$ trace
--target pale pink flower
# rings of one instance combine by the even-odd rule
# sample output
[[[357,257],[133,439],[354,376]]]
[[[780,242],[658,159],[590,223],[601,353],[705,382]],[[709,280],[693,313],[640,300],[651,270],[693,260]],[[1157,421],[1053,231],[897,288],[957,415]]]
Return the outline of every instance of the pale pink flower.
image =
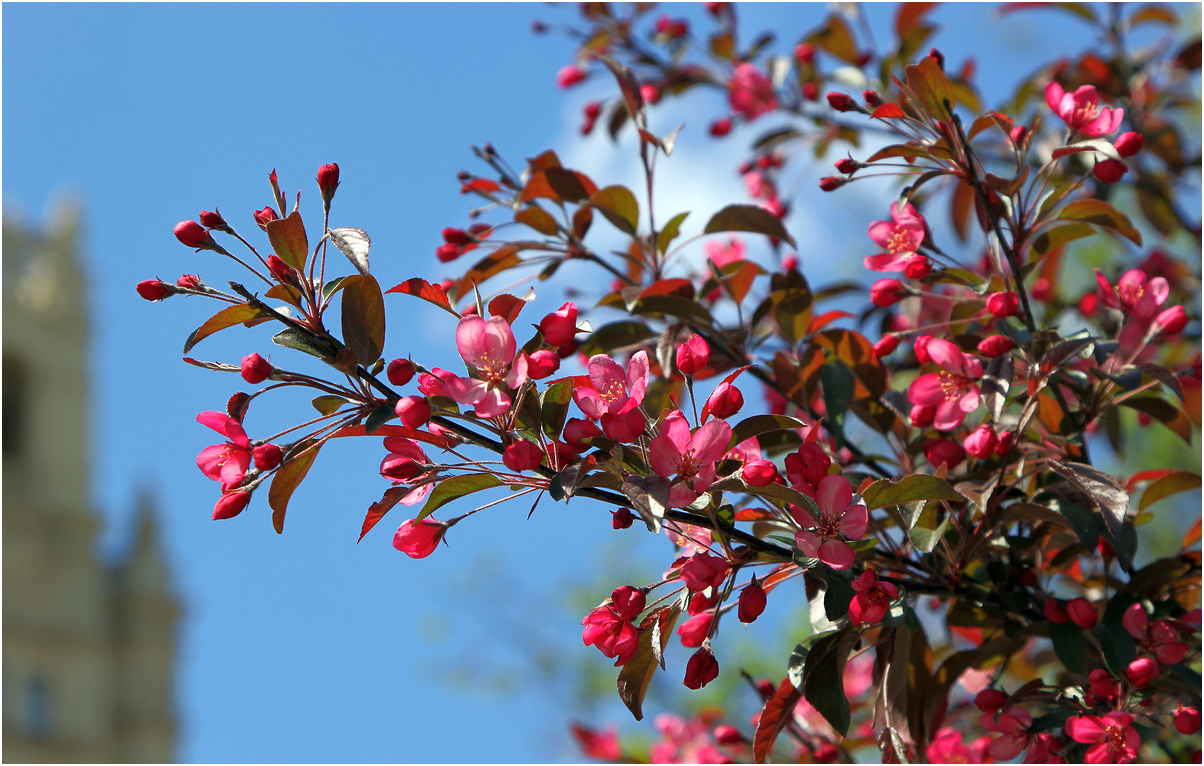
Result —
[[[229,441],[207,447],[197,456],[197,465],[207,478],[223,483],[223,487],[235,487],[242,481],[251,464],[253,455],[247,435],[239,422],[220,412],[209,411],[200,413],[197,417],[197,422],[214,430],[226,437]]]
[[[1073,130],[1086,137],[1099,137],[1115,132],[1123,121],[1124,109],[1100,108],[1098,92],[1094,86],[1086,85],[1080,87],[1072,93],[1066,93],[1060,84],[1051,80],[1046,87],[1045,94],[1046,100],[1052,111],[1056,114]]]
[[[1112,308],[1121,309],[1135,319],[1143,323],[1154,317],[1157,310],[1165,301],[1169,294],[1169,285],[1166,279],[1162,277],[1149,278],[1141,269],[1130,270],[1123,275],[1114,289],[1101,271],[1096,268],[1095,272],[1098,285],[1097,296],[1104,305]]]
[[[729,94],[729,103],[734,111],[742,114],[749,122],[767,112],[774,110],[777,106],[776,95],[771,80],[753,64],[745,62],[736,67],[728,84]]]
[[[867,269],[886,272],[901,272],[916,254],[924,238],[925,230],[925,223],[923,218],[910,203],[906,204],[901,212],[896,203],[890,205],[891,221],[882,220],[871,223],[868,229],[869,236],[879,247],[884,248],[887,252],[865,258],[864,265]]]
[[[707,259],[713,261],[717,268],[721,268],[729,264],[745,259],[746,249],[745,243],[739,237],[729,236],[726,241],[719,239],[712,239],[706,243],[705,252]]]
[[[1140,736],[1131,728],[1132,716],[1119,712],[1111,712],[1101,717],[1089,715],[1073,717],[1066,722],[1065,731],[1074,741],[1091,745],[1086,751],[1086,762],[1092,764],[1115,763],[1123,764],[1132,762],[1135,758],[1140,744]]]
[[[608,355],[600,354],[591,357],[588,362],[590,385],[577,387],[573,392],[573,399],[585,415],[592,419],[600,419],[604,414],[618,415],[630,401],[637,406],[642,402],[650,374],[650,364],[646,350],[633,355],[626,371]]]
[[[792,516],[802,528],[795,533],[796,544],[806,557],[819,559],[834,569],[842,570],[849,568],[853,564],[855,556],[853,550],[840,538],[859,539],[865,534],[868,523],[867,507],[861,502],[855,502],[851,485],[847,479],[840,475],[825,476],[814,491],[807,485],[801,485],[796,488],[813,499],[819,511],[819,520],[815,519],[808,511],[791,505]]]
[[[1189,649],[1187,644],[1178,640],[1178,632],[1170,622],[1163,620],[1150,622],[1143,606],[1139,603],[1134,603],[1124,613],[1122,623],[1131,636],[1138,641],[1138,653],[1154,656],[1161,665],[1175,665],[1183,660]]]
[[[952,343],[942,339],[932,338],[925,347],[932,360],[943,368],[941,372],[923,374],[908,387],[907,396],[913,404],[937,408],[933,425],[939,430],[947,431],[955,428],[961,424],[966,414],[977,408],[981,401],[980,389],[975,381],[983,375],[981,362],[971,355],[964,354]]]
[[[721,419],[712,419],[691,434],[687,420],[679,411],[675,411],[664,420],[658,434],[649,445],[650,466],[660,476],[667,478],[676,476],[670,490],[669,507],[684,507],[689,505],[714,482],[716,463],[727,451],[731,436],[731,427]]]
[[[516,342],[510,326],[501,316],[484,320],[477,316],[469,316],[461,319],[456,332],[457,349],[467,365],[478,373],[479,378],[455,378],[445,381],[445,388],[449,396],[459,403],[476,405],[476,415],[487,418],[502,415],[510,409],[511,400],[507,389],[513,390],[526,381],[526,355],[520,355],[515,359]]]

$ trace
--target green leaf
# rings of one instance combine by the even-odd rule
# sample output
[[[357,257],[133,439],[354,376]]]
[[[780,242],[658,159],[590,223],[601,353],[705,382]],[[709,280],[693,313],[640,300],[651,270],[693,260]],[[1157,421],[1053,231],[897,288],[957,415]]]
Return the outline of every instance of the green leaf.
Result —
[[[1095,551],[1098,545],[1100,534],[1100,527],[1095,513],[1090,509],[1082,505],[1068,501],[1058,499],[1050,501],[1051,505],[1068,520],[1083,546],[1091,551]]]
[[[786,340],[793,345],[809,331],[812,318],[813,295],[808,288],[793,287],[770,292],[769,300],[774,320]]]
[[[1083,674],[1087,673],[1087,645],[1083,637],[1082,630],[1076,625],[1070,622],[1063,624],[1052,624],[1050,629],[1051,637],[1055,652],[1066,669],[1074,673]]]
[[[318,396],[312,400],[312,404],[319,413],[323,415],[329,415],[338,410],[343,405],[349,401],[342,397],[331,395]]]
[[[640,624],[638,647],[636,653],[623,667],[617,679],[618,695],[638,722],[643,718],[642,703],[657,667],[661,665],[664,649],[667,644],[681,608],[675,604],[654,611]]]
[[[276,345],[304,352],[328,362],[333,359],[331,352],[325,345],[302,331],[289,327],[274,335],[272,340]]]
[[[1139,231],[1134,227],[1129,218],[1105,201],[1093,199],[1079,199],[1068,204],[1059,215],[1059,219],[1076,220],[1115,230],[1139,246],[1142,244],[1142,237]]]
[[[303,271],[308,255],[308,243],[304,226],[299,212],[295,211],[285,218],[269,221],[266,225],[266,231],[276,255],[281,258],[284,262],[298,271]]]
[[[548,236],[552,236],[556,234],[559,228],[554,218],[538,205],[533,204],[520,210],[515,214],[514,219],[517,223],[524,224],[537,231]]]
[[[587,204],[601,212],[615,226],[626,233],[634,235],[639,227],[639,206],[634,194],[626,187],[619,185],[612,185],[599,190],[592,195]]]
[[[742,421],[732,429],[732,438],[729,445],[729,449],[748,439],[767,433],[783,430],[805,427],[806,423],[799,419],[791,416],[766,414],[753,416]]]
[[[322,445],[313,446],[313,442],[306,441],[299,444],[291,453],[298,457],[287,457],[274,475],[269,491],[269,505],[273,510],[273,526],[278,534],[282,533],[287,507],[293,493],[307,475]]]
[[[803,683],[804,696],[841,736],[847,736],[850,723],[850,705],[843,688],[843,676],[848,654],[859,638],[856,632],[847,627],[842,630],[826,634],[812,644],[805,663]]]
[[[922,474],[909,475],[896,482],[888,479],[879,480],[868,486],[862,494],[868,510],[874,510],[879,508],[921,500],[937,500],[960,501],[964,499],[948,482],[935,476]]]
[[[420,521],[436,510],[450,502],[464,496],[501,485],[501,481],[491,474],[474,473],[455,476],[445,479],[438,484],[431,493],[416,520]]]
[[[574,385],[572,379],[566,379],[548,385],[540,398],[541,410],[541,418],[545,434],[550,438],[556,439],[560,434],[565,422]]]
[[[1136,658],[1136,651],[1133,639],[1118,620],[1117,622],[1102,622],[1096,625],[1094,631],[1099,641],[1105,663],[1112,674],[1118,678],[1125,678],[1128,667]]]
[[[1047,228],[1035,237],[1032,241],[1032,250],[1036,256],[1033,261],[1043,257],[1056,248],[1078,239],[1093,235],[1095,230],[1085,223],[1079,222],[1069,222]]]
[[[850,582],[841,577],[832,575],[828,577],[827,586],[825,590],[824,603],[825,614],[828,620],[835,622],[847,615],[849,606],[854,594],[852,587]]]
[[[1176,406],[1157,396],[1135,396],[1121,401],[1122,405],[1145,413],[1169,428],[1187,443],[1191,445],[1193,428],[1191,423],[1183,412]]]
[[[365,422],[365,431],[366,435],[370,435],[395,416],[395,409],[387,405],[382,405],[373,409],[369,414]]]
[[[949,526],[950,519],[948,515],[938,524],[934,528],[932,525],[935,521],[937,506],[933,504],[926,507],[917,520],[916,524],[908,533],[913,545],[919,550],[925,553],[929,553],[936,548]]]
[[[342,304],[342,317],[343,341],[355,354],[359,363],[366,368],[380,358],[385,338],[385,313],[382,291],[372,275],[353,275],[344,281]]]
[[[1163,499],[1177,493],[1201,488],[1201,476],[1195,472],[1184,470],[1175,470],[1152,483],[1145,490],[1138,504],[1138,510],[1141,511]]]
[[[587,357],[602,353],[608,353],[616,349],[632,346],[643,342],[655,334],[646,324],[636,321],[623,321],[604,325],[593,332],[588,339],[581,344],[581,350]]]
[[[241,304],[228,307],[214,315],[188,337],[182,353],[186,354],[201,340],[217,332],[245,322],[269,316],[267,313],[246,304]]]
[[[822,383],[826,413],[825,418],[828,428],[842,445],[844,441],[843,418],[853,398],[855,381],[852,371],[839,359],[824,364],[820,369],[820,379]]]
[[[678,214],[669,220],[662,229],[657,238],[657,245],[658,249],[662,254],[666,251],[671,241],[679,235],[680,231],[680,226],[690,213],[687,211]]]
[[[783,225],[781,219],[764,209],[754,205],[730,205],[714,215],[707,224],[704,230],[705,234],[730,231],[742,231],[758,233],[785,241],[793,247],[798,247]]]

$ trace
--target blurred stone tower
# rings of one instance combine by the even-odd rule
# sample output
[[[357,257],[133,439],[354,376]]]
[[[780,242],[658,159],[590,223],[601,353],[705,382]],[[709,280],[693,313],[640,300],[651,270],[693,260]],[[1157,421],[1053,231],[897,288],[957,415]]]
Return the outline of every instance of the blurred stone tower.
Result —
[[[78,259],[79,209],[60,206],[44,232],[34,231],[6,215],[3,222],[3,374],[2,407],[3,496],[3,757],[4,762],[162,762],[174,760],[176,737],[174,689],[176,626],[180,611],[158,541],[154,510],[148,496],[139,499],[136,530],[120,562],[103,561],[96,544],[100,520],[89,504],[88,313],[84,278]]]

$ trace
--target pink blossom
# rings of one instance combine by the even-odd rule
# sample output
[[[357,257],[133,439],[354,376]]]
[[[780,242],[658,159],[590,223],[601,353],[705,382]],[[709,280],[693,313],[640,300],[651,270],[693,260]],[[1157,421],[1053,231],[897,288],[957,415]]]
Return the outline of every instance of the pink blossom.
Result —
[[[584,68],[576,64],[569,64],[559,70],[556,78],[558,86],[563,89],[570,87],[580,82],[586,78],[587,72]]]
[[[454,378],[444,383],[449,396],[459,403],[476,405],[476,415],[486,418],[502,415],[509,410],[512,401],[506,389],[515,389],[526,381],[526,355],[515,357],[516,342],[510,326],[503,317],[495,317],[485,320],[475,316],[462,318],[457,328],[456,337],[458,351],[468,366],[474,369],[481,378]]]
[[[981,402],[979,386],[974,381],[981,377],[983,372],[981,362],[972,356],[962,353],[952,342],[932,337],[927,343],[925,351],[943,370],[939,372],[923,374],[908,387],[908,397],[913,404],[936,408],[934,424],[937,429],[945,431],[952,430],[961,424],[966,414],[977,408]]]
[[[412,558],[420,559],[431,555],[443,538],[449,525],[428,517],[421,520],[411,519],[403,522],[395,534],[393,541],[393,547]]]
[[[567,302],[555,312],[547,314],[541,321],[539,326],[541,334],[550,345],[558,347],[566,346],[571,343],[577,331],[576,325],[578,314],[578,308],[574,302]]]
[[[721,382],[708,398],[703,412],[721,418],[731,417],[742,408],[744,403],[743,396],[739,389],[730,383]]]
[[[435,485],[427,480],[429,473],[425,467],[432,462],[415,441],[401,437],[385,437],[384,446],[388,453],[382,461],[380,468],[381,475],[397,484],[411,484],[415,487],[398,502],[408,506],[424,501]]]
[[[731,429],[725,421],[720,419],[710,420],[691,434],[687,420],[679,411],[674,411],[664,420],[658,433],[649,446],[650,465],[657,474],[666,478],[676,476],[670,491],[669,504],[672,508],[689,506],[714,480],[716,463],[727,451],[731,436]]]
[[[980,762],[963,743],[963,736],[961,732],[950,727],[942,727],[936,732],[926,750],[927,760],[931,763],[964,764]]]
[[[709,346],[704,338],[696,333],[676,348],[675,359],[679,371],[685,375],[694,375],[703,370],[709,361],[710,353]]]
[[[891,583],[878,581],[875,571],[867,568],[859,578],[853,581],[852,586],[855,594],[850,602],[848,613],[853,625],[873,624],[882,620],[889,610],[890,602],[898,597],[897,587]]]
[[[714,619],[713,609],[695,614],[678,628],[677,633],[683,646],[689,648],[699,648],[709,633],[710,627]]]
[[[864,258],[865,268],[876,271],[895,272],[901,271],[915,255],[925,236],[925,223],[923,218],[910,203],[906,204],[901,212],[893,202],[890,207],[891,221],[882,220],[871,223],[868,230],[869,237],[880,247],[888,252]]]
[[[708,241],[704,249],[707,259],[713,262],[718,269],[730,264],[745,259],[746,248],[742,239],[730,235],[727,240],[715,239]]]
[[[650,375],[650,364],[646,351],[640,351],[631,358],[626,371],[608,355],[600,354],[591,357],[588,362],[590,384],[577,387],[573,392],[573,399],[585,415],[592,419],[600,419],[604,414],[618,415],[629,402],[637,406],[643,401],[644,394]]]
[[[733,111],[743,114],[746,119],[750,121],[769,111],[776,109],[777,103],[772,81],[753,64],[745,62],[736,67],[728,84],[729,94],[729,103]]]
[[[220,520],[234,517],[241,513],[249,503],[251,496],[251,492],[237,491],[227,491],[223,486],[223,492],[215,506],[212,520]]]
[[[1091,764],[1114,763],[1130,763],[1135,759],[1140,743],[1140,736],[1131,728],[1132,716],[1119,712],[1111,712],[1103,716],[1077,716],[1068,720],[1065,725],[1065,731],[1074,741],[1091,745],[1086,751],[1086,761]]]
[[[982,729],[1002,735],[988,744],[987,753],[997,761],[1008,761],[1013,759],[1032,745],[1034,741],[1034,734],[1029,732],[1032,722],[1031,716],[1025,709],[1013,705],[1000,713],[997,719],[991,712],[979,718]]]
[[[200,413],[197,417],[197,422],[210,428],[227,437],[229,441],[207,447],[197,456],[197,464],[204,475],[213,480],[222,482],[223,487],[234,487],[241,483],[251,464],[253,455],[249,440],[240,423],[220,412],[209,411]]]
[[[756,620],[763,612],[767,604],[767,597],[764,589],[755,579],[741,591],[738,603],[738,620],[743,623],[750,623]]]
[[[786,456],[785,465],[788,481],[792,487],[797,488],[804,484],[815,490],[823,478],[828,475],[828,470],[832,463],[831,458],[827,456],[817,442],[804,442],[796,452]]]
[[[1150,622],[1144,608],[1140,603],[1134,603],[1124,613],[1122,623],[1131,636],[1138,641],[1138,651],[1143,654],[1152,655],[1163,665],[1174,665],[1182,661],[1188,652],[1188,645],[1178,640],[1178,633],[1170,622],[1163,620]]]
[[[1046,86],[1045,95],[1047,104],[1072,130],[1086,137],[1099,137],[1115,132],[1119,127],[1124,115],[1124,109],[1099,108],[1099,97],[1096,88],[1090,85],[1082,86],[1072,93],[1066,93],[1060,84],[1051,80]]]
[[[687,664],[686,673],[683,683],[688,689],[697,690],[705,686],[716,678],[719,673],[719,664],[710,648],[704,644],[690,659]]]
[[[1125,313],[1142,322],[1150,320],[1169,295],[1169,284],[1164,277],[1149,278],[1141,269],[1133,269],[1123,275],[1114,289],[1100,270],[1096,269],[1095,272],[1098,285],[1097,296],[1100,302],[1111,308],[1123,309]]]
[[[644,610],[645,602],[643,591],[625,586],[614,591],[611,598],[588,614],[583,620],[583,640],[585,645],[595,645],[607,657],[616,658],[615,666],[621,666],[633,657],[638,647],[638,631],[632,621]]]
[[[594,730],[576,723],[571,724],[573,734],[584,754],[591,758],[602,761],[611,762],[619,760],[622,755],[622,751],[617,732],[617,727],[612,724],[604,731]]]
[[[693,593],[703,592],[709,588],[718,588],[725,580],[730,567],[725,559],[702,552],[698,552],[691,556],[682,566],[680,572],[681,578],[687,589]]]
[[[841,474],[823,477],[815,491],[805,484],[796,488],[814,500],[819,512],[818,520],[802,508],[791,506],[792,515],[801,528],[795,534],[795,542],[803,554],[811,558],[817,558],[835,569],[841,570],[849,568],[854,563],[854,551],[840,538],[859,539],[865,534],[868,523],[868,511],[863,503],[854,501],[851,484]]]

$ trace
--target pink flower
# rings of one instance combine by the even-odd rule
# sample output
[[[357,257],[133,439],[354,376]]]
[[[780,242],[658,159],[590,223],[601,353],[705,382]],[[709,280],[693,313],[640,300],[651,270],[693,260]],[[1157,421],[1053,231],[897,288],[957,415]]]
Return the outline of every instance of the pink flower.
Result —
[[[1115,140],[1113,144],[1119,154],[1123,157],[1128,157],[1132,156],[1140,151],[1144,144],[1144,136],[1138,133],[1132,132],[1127,132],[1122,134]]]
[[[694,335],[677,347],[675,354],[677,368],[685,375],[694,375],[703,370],[706,366],[709,360],[710,351],[709,346],[701,335]]]
[[[595,645],[607,657],[616,659],[615,667],[620,666],[631,660],[638,648],[638,630],[632,622],[644,609],[645,601],[643,592],[629,586],[614,590],[611,598],[589,613],[583,620],[583,640],[585,645]]]
[[[758,459],[749,462],[743,467],[741,475],[744,481],[752,487],[763,487],[773,483],[779,477],[776,467],[770,460]]]
[[[241,483],[252,461],[252,451],[249,440],[240,423],[222,413],[209,411],[201,413],[197,416],[197,422],[210,428],[227,437],[228,441],[223,444],[211,445],[198,454],[197,464],[204,475],[213,480],[222,482],[223,487],[234,487]]]
[[[815,442],[805,442],[796,452],[786,456],[784,461],[788,480],[792,487],[799,488],[804,483],[813,490],[817,488],[821,480],[828,475],[828,470],[832,463],[831,459],[823,452],[821,447]]]
[[[555,312],[547,314],[540,322],[539,328],[545,340],[552,346],[561,347],[568,345],[573,339],[577,331],[576,325],[578,314],[578,308],[574,302],[567,302]]]
[[[972,431],[963,441],[963,446],[968,453],[978,459],[987,459],[994,453],[998,444],[998,438],[990,425],[985,424]]]
[[[1066,606],[1067,613],[1071,621],[1081,628],[1090,630],[1098,621],[1098,614],[1097,607],[1085,598],[1081,597],[1076,597],[1068,602]]]
[[[853,581],[852,587],[856,594],[850,602],[848,613],[853,625],[873,624],[882,620],[889,610],[890,602],[898,597],[898,590],[893,584],[879,581],[874,570],[866,569],[858,579]]]
[[[579,65],[573,64],[569,64],[558,71],[556,80],[559,87],[563,89],[570,87],[580,82],[585,79],[587,75],[587,71]]]
[[[577,387],[573,392],[573,399],[585,415],[592,419],[600,419],[604,414],[618,415],[630,401],[637,407],[642,402],[650,374],[650,367],[647,351],[640,351],[632,357],[626,371],[608,355],[600,354],[591,357],[588,362],[590,385]]]
[[[505,448],[503,456],[503,463],[513,471],[519,472],[536,470],[540,467],[545,453],[538,445],[526,440],[518,440]]]
[[[529,379],[538,380],[547,378],[556,372],[560,366],[560,357],[553,351],[546,349],[534,351],[527,359],[527,370]]]
[[[246,356],[242,359],[240,369],[243,379],[247,382],[253,385],[260,383],[267,379],[273,371],[272,365],[257,353]]]
[[[715,239],[708,241],[704,249],[707,259],[714,262],[716,267],[721,268],[729,264],[745,259],[746,247],[742,239],[730,235],[727,240]]]
[[[1052,111],[1060,117],[1070,128],[1086,137],[1099,137],[1115,132],[1119,127],[1124,115],[1124,109],[1098,108],[1099,98],[1096,88],[1090,85],[1082,86],[1072,93],[1066,93],[1060,84],[1055,81],[1049,81],[1045,91],[1046,101]]]
[[[407,396],[399,399],[395,406],[395,412],[404,425],[409,428],[416,429],[426,424],[430,419],[432,410],[426,398],[421,396]]]
[[[728,84],[729,94],[729,103],[733,111],[743,114],[746,119],[750,121],[769,111],[776,109],[777,103],[772,81],[753,64],[745,62],[736,67]]]
[[[415,441],[401,437],[386,437],[383,441],[388,453],[382,461],[380,468],[381,475],[397,484],[408,483],[416,486],[398,502],[403,505],[414,505],[424,500],[432,491],[434,484],[427,480],[429,473],[426,468],[431,462],[424,452]]]
[[[870,293],[871,301],[878,307],[888,307],[897,303],[910,293],[898,279],[879,279],[871,287]]]
[[[863,263],[867,269],[876,271],[897,272],[902,270],[916,253],[924,239],[925,223],[923,218],[909,202],[901,212],[893,202],[890,207],[891,221],[882,220],[871,223],[868,230],[869,237],[879,246],[888,252],[866,258]]]
[[[1111,712],[1103,716],[1077,716],[1068,720],[1065,725],[1065,731],[1074,741],[1091,745],[1086,752],[1086,762],[1092,764],[1111,763],[1129,763],[1133,761],[1140,745],[1140,737],[1130,726],[1133,719],[1130,715],[1118,712]]]
[[[698,552],[688,558],[680,570],[681,578],[687,589],[693,593],[703,592],[709,588],[718,588],[724,581],[729,570],[729,565],[725,559],[702,552]]]
[[[473,315],[461,319],[456,334],[457,347],[466,364],[478,373],[479,379],[457,377],[444,383],[450,397],[459,403],[476,405],[476,415],[486,418],[502,415],[509,410],[512,401],[506,389],[515,389],[526,381],[526,355],[515,357],[516,342],[510,326],[503,317],[495,317],[485,320]]]
[[[868,523],[868,514],[865,504],[854,501],[851,485],[847,478],[840,475],[824,476],[814,491],[807,485],[799,485],[797,489],[815,500],[819,513],[818,521],[802,508],[791,506],[791,511],[795,520],[802,528],[795,533],[796,544],[805,556],[819,559],[834,569],[842,570],[850,567],[854,561],[854,551],[839,538],[860,539],[865,533]]]
[[[1163,665],[1175,665],[1183,660],[1189,649],[1187,644],[1178,640],[1178,633],[1170,622],[1163,620],[1157,620],[1151,623],[1142,605],[1134,602],[1124,613],[1122,623],[1131,636],[1139,642],[1138,653],[1154,656]]]
[[[950,727],[942,727],[936,733],[926,750],[927,760],[931,763],[961,764],[976,763],[979,761],[972,759],[971,751],[963,743],[963,736],[961,732]]]
[[[1180,707],[1173,715],[1173,724],[1176,730],[1185,735],[1191,735],[1197,733],[1201,728],[1201,715],[1199,709],[1195,708],[1184,708]]]
[[[963,353],[952,343],[943,339],[931,338],[924,349],[932,360],[943,368],[941,372],[923,374],[908,387],[907,396],[913,404],[936,408],[934,424],[937,429],[945,431],[952,430],[961,424],[966,414],[977,408],[981,401],[979,386],[974,381],[982,376],[982,364],[972,356]]]
[[[1133,687],[1142,688],[1146,686],[1161,674],[1160,667],[1157,661],[1148,657],[1140,657],[1130,663],[1126,671],[1126,678]]]
[[[1165,301],[1169,294],[1169,284],[1164,277],[1149,278],[1141,269],[1133,269],[1123,275],[1114,289],[1099,269],[1095,269],[1098,287],[1097,298],[1107,307],[1121,309],[1139,321],[1146,321],[1153,317],[1158,309]]]
[[[987,309],[994,316],[998,318],[1004,318],[1012,316],[1016,314],[1019,308],[1019,298],[1016,293],[1009,291],[1003,291],[990,294],[986,302]]]
[[[678,411],[674,411],[664,420],[658,433],[649,446],[650,465],[657,474],[667,478],[677,475],[670,492],[669,503],[670,507],[686,507],[714,481],[716,463],[727,451],[731,436],[731,429],[725,421],[720,419],[710,420],[691,434],[686,418]]]
[[[448,524],[428,517],[422,520],[410,519],[402,523],[395,534],[393,541],[393,546],[411,558],[420,559],[431,555],[443,538],[448,528]]]
[[[604,731],[594,730],[573,722],[571,726],[573,734],[584,754],[593,759],[608,762],[618,761],[623,756],[617,733],[617,729],[613,724]]]
[[[415,366],[409,359],[399,358],[391,361],[388,365],[386,371],[387,377],[391,385],[400,387],[405,385],[412,380],[415,373]]]
[[[1014,342],[1005,336],[1001,335],[991,335],[983,340],[977,345],[977,349],[980,354],[988,358],[995,358],[1011,350],[1014,346]]]
[[[683,646],[689,648],[699,648],[708,635],[710,627],[714,619],[714,613],[711,609],[697,613],[679,627],[677,633]]]
[[[272,469],[279,465],[283,456],[283,452],[278,445],[268,443],[259,445],[252,450],[252,454],[255,467],[261,471],[267,471]]]
[[[1002,734],[988,745],[987,752],[993,759],[1000,761],[1010,761],[1033,744],[1035,736],[1028,731],[1032,724],[1031,715],[1021,707],[1013,706],[1000,713],[997,721],[992,713],[988,713],[980,718],[980,725],[984,730]]]
[[[227,491],[223,489],[223,493],[215,505],[213,516],[213,520],[227,519],[238,515],[246,508],[251,498],[251,492],[237,491]]]
[[[722,418],[730,417],[740,410],[744,403],[742,394],[738,388],[726,382],[719,384],[708,398],[705,408],[706,412],[715,417]]]
[[[1173,335],[1182,331],[1186,326],[1189,320],[1187,313],[1182,305],[1176,305],[1161,312],[1155,318],[1153,325],[1158,328],[1157,332],[1168,335]]]

